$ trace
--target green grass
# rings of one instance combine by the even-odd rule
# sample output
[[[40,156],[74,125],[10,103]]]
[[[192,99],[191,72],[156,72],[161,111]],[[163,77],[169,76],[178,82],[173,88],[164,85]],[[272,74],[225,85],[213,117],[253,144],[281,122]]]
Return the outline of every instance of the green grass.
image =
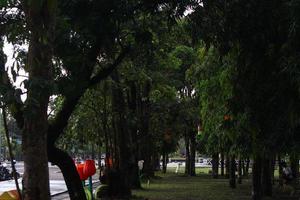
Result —
[[[159,173],[158,175],[163,177],[160,179],[155,179],[150,181],[150,185],[146,184],[143,184],[143,190],[134,190],[133,193],[136,196],[145,198],[151,200],[236,200],[249,200],[250,194],[250,184],[248,183],[238,186],[238,189],[233,190],[229,188],[228,184],[228,180],[224,179],[211,179],[209,175],[202,174],[196,177],[189,177],[181,175],[171,174],[163,175]]]
[[[133,190],[133,194],[136,198],[135,199],[162,200],[251,200],[251,183],[249,179],[244,179],[241,185],[237,184],[237,189],[232,189],[229,187],[228,180],[223,178],[216,179],[212,179],[210,175],[207,174],[210,168],[197,168],[197,177],[191,177],[185,176],[181,173],[177,174],[174,173],[175,169],[169,169],[167,174],[157,173],[156,175],[160,178],[151,179],[149,186],[146,182],[142,185],[144,189],[138,190]],[[267,200],[283,199],[283,196],[278,195],[275,191],[275,194],[273,198],[264,198]],[[288,195],[284,195],[284,200],[295,199],[295,197],[291,198],[290,199]]]

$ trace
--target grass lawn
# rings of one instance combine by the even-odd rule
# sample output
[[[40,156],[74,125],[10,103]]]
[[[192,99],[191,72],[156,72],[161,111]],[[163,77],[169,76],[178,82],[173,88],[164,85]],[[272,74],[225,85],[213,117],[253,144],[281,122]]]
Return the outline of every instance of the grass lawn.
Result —
[[[237,183],[237,189],[231,189],[228,184],[228,180],[223,178],[217,179],[213,179],[207,173],[209,169],[207,168],[197,168],[198,175],[196,177],[192,177],[184,176],[183,173],[176,174],[174,173],[175,169],[170,169],[167,174],[163,174],[159,172],[156,175],[159,177],[156,179],[151,179],[150,185],[143,183],[143,189],[139,190],[134,190],[132,194],[138,198],[134,198],[136,199],[161,200],[251,200],[251,183],[249,179],[244,179],[243,184],[239,185]],[[265,200],[294,200],[299,198],[294,197],[290,197],[289,194],[280,194],[275,190],[273,198],[265,198]]]

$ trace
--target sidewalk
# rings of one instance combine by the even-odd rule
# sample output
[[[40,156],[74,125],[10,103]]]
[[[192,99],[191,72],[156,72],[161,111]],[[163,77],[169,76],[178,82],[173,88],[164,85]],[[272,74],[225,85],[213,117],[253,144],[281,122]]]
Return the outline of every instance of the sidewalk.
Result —
[[[61,200],[65,200],[69,199],[69,196],[67,192],[67,188],[64,180],[50,180],[50,192],[52,197],[53,195],[52,199]],[[6,191],[13,190],[15,190],[16,189],[14,180],[10,180],[8,181],[1,181],[0,184],[0,194]],[[99,185],[99,181],[95,180],[93,182],[95,187]],[[21,179],[18,180],[20,188],[22,188],[22,186]]]
[[[64,180],[50,180],[50,189],[51,195],[55,195],[56,194],[61,193],[67,190],[67,188]],[[0,194],[6,191],[13,190],[15,190],[16,189],[14,180],[10,180],[8,181],[1,181],[0,184]],[[21,179],[18,180],[20,188],[22,188],[22,183]]]
[[[67,191],[61,193],[59,193],[51,196],[51,200],[70,200],[70,199],[69,195]],[[101,184],[100,183],[99,181],[98,181],[93,181],[93,187],[94,189]]]

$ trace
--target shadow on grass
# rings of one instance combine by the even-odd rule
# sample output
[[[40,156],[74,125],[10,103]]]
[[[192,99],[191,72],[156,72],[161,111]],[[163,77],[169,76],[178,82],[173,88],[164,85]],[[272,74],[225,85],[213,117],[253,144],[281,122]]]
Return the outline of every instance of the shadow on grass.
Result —
[[[183,174],[168,173],[166,174],[158,173],[157,175],[162,178],[155,179],[151,179],[149,184],[143,184],[143,189],[133,191],[134,199],[139,200],[205,200],[251,200],[251,183],[250,179],[243,179],[243,184],[237,184],[237,189],[230,189],[228,180],[223,177],[219,177],[218,179],[212,179],[210,174],[201,174],[194,177],[187,176]],[[271,198],[264,198],[264,200],[294,200],[299,198],[294,197],[290,197],[275,190],[274,191],[274,196]]]

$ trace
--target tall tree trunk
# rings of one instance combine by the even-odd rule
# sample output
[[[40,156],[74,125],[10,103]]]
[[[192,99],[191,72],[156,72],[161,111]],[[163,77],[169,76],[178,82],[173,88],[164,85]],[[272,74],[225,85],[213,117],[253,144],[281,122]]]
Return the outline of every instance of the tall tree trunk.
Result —
[[[224,176],[224,166],[225,168],[224,163],[224,154],[225,153],[221,152],[221,161],[220,165],[221,163],[220,169],[221,167],[221,176]]]
[[[185,146],[186,150],[185,157],[185,174],[188,175],[190,174],[190,166],[189,168],[190,164],[190,141],[188,136],[188,132],[186,130],[185,139]]]
[[[24,109],[24,121],[22,143],[22,148],[24,157],[23,193],[24,200],[34,200],[41,199],[45,200],[50,199],[50,197],[48,163],[47,148],[47,138],[48,120],[47,111],[51,87],[48,83],[52,81],[52,45],[55,22],[56,2],[50,3],[47,1],[32,1],[26,0],[21,2],[25,12],[27,27],[30,32],[28,55],[28,62],[26,66],[28,67],[29,79],[30,83],[28,87],[27,97]]]
[[[263,161],[262,162],[262,178],[263,194],[266,196],[272,196],[272,185],[271,168],[271,161],[268,157],[264,157]]]
[[[144,161],[144,167],[143,171],[147,176],[152,177],[154,176],[153,159],[153,141],[152,137],[149,132],[150,112],[150,101],[149,97],[151,89],[151,84],[150,80],[147,80],[142,87],[142,89],[137,92],[138,96],[138,103],[141,120],[141,133],[143,137],[143,142],[142,140],[143,145],[143,149],[142,149]]]
[[[132,136],[132,155],[134,163],[132,163],[133,167],[130,177],[131,177],[131,188],[141,188],[140,177],[139,179],[138,156],[139,149],[138,142],[138,133],[137,135],[138,129],[138,122],[139,122],[136,116],[138,115],[137,104],[138,99],[137,98],[137,92],[136,83],[132,80],[129,84],[130,90],[127,94],[127,102],[129,110],[129,111],[133,117],[134,115],[134,117],[130,119],[134,122],[131,126],[128,125],[130,131]]]
[[[147,175],[145,176],[152,177],[154,176],[153,159],[152,152],[151,148],[152,140],[150,136],[151,135],[146,135],[148,136],[144,138],[144,142],[142,143],[146,144],[143,146],[143,150],[144,164],[143,173]]]
[[[249,156],[246,160],[245,174],[243,175],[248,176],[249,172],[250,164],[250,159]]]
[[[262,164],[262,160],[260,156],[258,155],[256,155],[253,160],[253,164],[252,169],[253,173],[252,174],[252,200],[261,200],[262,198],[262,187],[261,178]]]
[[[132,144],[132,134],[128,131],[128,127],[125,115],[126,112],[124,96],[122,90],[120,87],[120,83],[119,76],[117,70],[112,74],[112,78],[116,83],[112,89],[112,103],[113,111],[115,114],[114,118],[117,136],[117,145],[119,148],[119,165],[115,168],[116,172],[112,172],[110,177],[109,184],[110,191],[112,196],[125,197],[131,195],[131,179],[130,175],[132,174],[132,170],[138,172],[138,168],[137,163],[135,167],[135,161],[132,156],[132,152],[131,148]]]
[[[238,184],[242,184],[242,159],[240,158],[238,162]]]
[[[160,161],[159,154],[157,152],[153,152],[153,156],[152,157],[153,159],[152,160],[153,168],[155,171],[159,171],[160,165]]]
[[[73,160],[67,153],[57,148],[52,144],[48,144],[48,152],[49,158],[48,158],[51,163],[57,165],[61,170],[64,177],[65,182],[67,186],[70,197],[73,200],[85,200],[86,196],[82,186],[82,182],[81,181]]]
[[[196,174],[195,169],[195,165],[196,149],[196,137],[195,132],[191,132],[190,137],[190,164],[189,168],[190,166],[189,173],[190,171],[189,175],[191,176],[195,176]]]
[[[235,173],[236,171],[236,167],[235,156],[233,156],[235,155],[231,156],[230,161],[230,176],[229,183],[231,188],[236,188],[236,177]]]
[[[96,143],[92,142],[91,147],[91,159],[95,160],[95,144]]]
[[[296,181],[296,183],[298,183],[299,173],[299,155],[295,152],[293,152],[290,156],[290,160],[292,173],[293,177]]]
[[[117,124],[114,114],[112,117],[112,121],[113,137],[110,137],[109,141],[110,146],[109,150],[111,154],[112,155],[110,155],[113,160],[113,165],[114,167],[118,167],[119,166],[120,158],[120,147],[118,145],[119,140],[118,135],[118,131],[116,125]]]
[[[102,155],[101,148],[102,146],[100,142],[99,141],[98,148],[97,158],[98,156],[97,160],[98,158],[98,167],[100,170],[101,166],[101,163],[102,157],[101,153]]]
[[[242,174],[245,178],[246,176],[246,168],[245,161],[243,158],[242,163]]]
[[[230,159],[228,155],[226,155],[225,169],[226,175],[225,177],[228,178],[230,177]]]
[[[279,185],[282,186],[283,184],[283,168],[281,162],[281,157],[282,156],[278,155],[278,163],[279,177]]]
[[[167,155],[165,149],[163,152],[162,158],[163,156],[162,168],[162,172],[165,173],[166,173],[167,167]]]
[[[272,160],[271,161],[271,173],[272,185],[276,184],[275,183],[275,168],[276,156],[273,156]]]
[[[48,161],[58,166],[61,170],[65,180],[71,200],[85,200],[86,196],[76,168],[75,167],[73,160],[67,153],[55,147],[55,143],[58,138],[63,132],[64,129],[67,125],[68,121],[66,116],[70,116],[73,110],[74,110],[81,95],[79,95],[72,98],[66,98],[63,104],[63,109],[57,117],[55,121],[50,124],[48,130],[47,147],[48,157]]]
[[[212,177],[214,178],[218,178],[218,174],[219,162],[219,157],[218,153],[214,153],[212,156]]]

